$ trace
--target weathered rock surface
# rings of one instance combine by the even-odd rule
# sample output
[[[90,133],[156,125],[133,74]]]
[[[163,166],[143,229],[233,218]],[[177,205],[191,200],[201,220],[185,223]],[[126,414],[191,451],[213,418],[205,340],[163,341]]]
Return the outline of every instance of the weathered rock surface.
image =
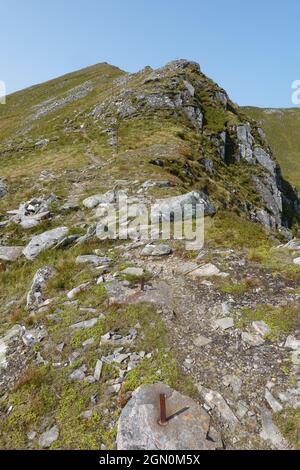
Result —
[[[131,399],[127,404],[123,410],[118,424],[117,445],[118,450],[133,450],[137,449],[158,450],[209,450],[216,449],[216,443],[208,439],[210,427],[210,417],[201,406],[190,398],[182,395],[163,384],[157,384],[151,385],[143,385],[134,392]],[[159,416],[159,396],[161,392],[166,395],[168,426],[161,426],[158,424]]]
[[[6,246],[0,245],[0,260],[7,261],[14,261],[18,259],[22,254],[24,247],[18,246]]]
[[[59,227],[54,229],[33,237],[32,239],[22,252],[27,259],[32,260],[38,256],[41,252],[52,247],[64,238],[67,234],[69,230],[67,227]]]
[[[7,193],[7,186],[1,178],[0,179],[0,199],[4,197]]]
[[[165,244],[156,244],[158,245],[147,244],[142,251],[142,256],[164,256],[168,255],[172,253],[172,249],[169,245]]]
[[[45,432],[40,436],[39,441],[39,446],[42,448],[49,448],[54,442],[58,440],[59,436],[59,430],[57,426],[53,426],[51,429]]]
[[[44,300],[42,293],[42,291],[46,283],[55,272],[54,268],[50,266],[45,267],[41,268],[37,271],[35,275],[30,289],[27,295],[27,309],[32,309],[37,308],[43,304]]]

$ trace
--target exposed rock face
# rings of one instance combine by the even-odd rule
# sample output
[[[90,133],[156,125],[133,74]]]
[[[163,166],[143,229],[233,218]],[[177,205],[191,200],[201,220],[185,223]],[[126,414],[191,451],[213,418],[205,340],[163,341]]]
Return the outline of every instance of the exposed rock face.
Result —
[[[60,242],[67,234],[69,230],[67,227],[58,227],[58,228],[45,232],[32,238],[32,239],[23,251],[24,256],[28,259],[32,260],[38,256],[40,252],[41,252],[52,247],[56,244]]]
[[[210,417],[201,406],[190,398],[182,395],[163,384],[157,384],[151,385],[143,385],[134,392],[131,399],[127,404],[123,410],[118,425],[117,446],[118,450],[135,450],[139,449],[156,450],[212,450],[217,448],[216,443],[209,437],[210,429]],[[159,395],[162,393],[166,395],[168,426],[161,426],[158,424],[159,416]]]

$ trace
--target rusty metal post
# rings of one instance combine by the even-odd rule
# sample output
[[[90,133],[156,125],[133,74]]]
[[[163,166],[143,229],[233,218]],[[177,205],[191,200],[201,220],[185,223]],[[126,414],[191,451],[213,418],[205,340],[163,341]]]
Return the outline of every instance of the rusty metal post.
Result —
[[[166,395],[164,394],[160,394],[160,418],[158,422],[159,425],[161,426],[165,426],[168,424],[166,412]]]

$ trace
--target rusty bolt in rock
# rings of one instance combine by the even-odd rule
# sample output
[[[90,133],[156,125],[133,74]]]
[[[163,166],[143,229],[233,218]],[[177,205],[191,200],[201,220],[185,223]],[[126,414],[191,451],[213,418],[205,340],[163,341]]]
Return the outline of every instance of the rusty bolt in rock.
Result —
[[[168,423],[166,413],[166,395],[164,394],[160,394],[160,418],[158,422],[159,425],[162,426],[166,426]]]

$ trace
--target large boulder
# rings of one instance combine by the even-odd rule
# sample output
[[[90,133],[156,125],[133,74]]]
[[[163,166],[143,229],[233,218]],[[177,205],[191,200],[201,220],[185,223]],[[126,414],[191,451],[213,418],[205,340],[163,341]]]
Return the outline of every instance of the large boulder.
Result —
[[[117,446],[118,450],[135,450],[139,449],[148,450],[212,450],[217,448],[217,444],[209,437],[210,427],[210,418],[206,411],[197,403],[189,397],[181,395],[180,393],[161,383],[151,385],[142,385],[133,393],[132,397],[123,410],[118,423]],[[160,394],[166,394],[166,403],[168,424],[165,427],[158,424],[160,414],[159,410]]]
[[[52,247],[56,244],[60,242],[67,234],[69,230],[67,227],[59,227],[54,229],[33,237],[32,239],[22,252],[27,259],[31,260],[35,259],[41,252]]]

